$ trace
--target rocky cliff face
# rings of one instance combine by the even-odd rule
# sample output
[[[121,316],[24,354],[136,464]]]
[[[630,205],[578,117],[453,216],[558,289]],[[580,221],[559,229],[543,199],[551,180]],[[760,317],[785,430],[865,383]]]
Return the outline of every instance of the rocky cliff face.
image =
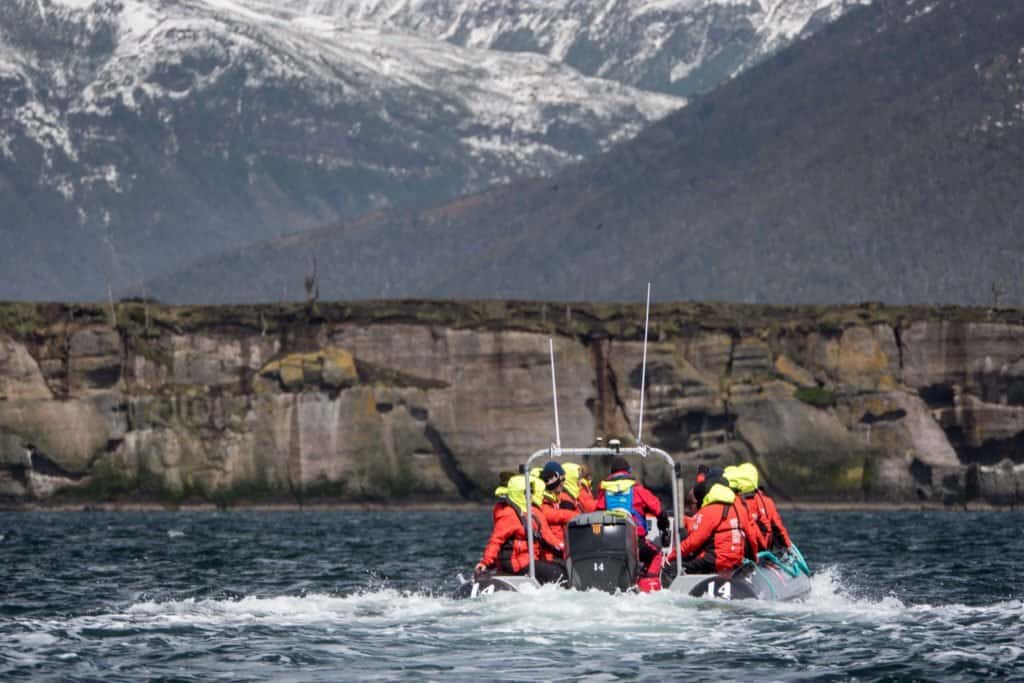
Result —
[[[224,308],[171,308],[136,303],[105,307],[13,304],[0,307],[0,494],[8,501],[116,500],[209,501],[456,501],[488,498],[499,471],[514,468],[553,439],[547,338],[555,337],[562,443],[588,445],[597,436],[635,434],[640,395],[642,312],[639,307],[509,303],[385,302]],[[678,457],[689,480],[696,464],[754,459],[779,497],[799,501],[870,501],[1017,504],[1024,489],[1024,313],[1014,310],[887,308],[875,305],[837,309],[681,304],[655,307],[648,358],[645,439]],[[645,475],[654,486],[666,481],[653,467]]]

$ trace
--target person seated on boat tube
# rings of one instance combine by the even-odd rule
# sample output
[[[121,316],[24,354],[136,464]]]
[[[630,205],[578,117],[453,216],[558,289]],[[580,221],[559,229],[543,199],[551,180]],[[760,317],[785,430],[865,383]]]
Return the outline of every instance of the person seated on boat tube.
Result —
[[[725,473],[734,471],[730,468],[723,469],[719,467],[698,466],[698,471],[696,480],[698,484],[706,479],[720,481],[727,485],[737,494],[734,503],[741,530],[743,531],[746,539],[745,548],[745,556],[752,560],[756,560],[758,552],[764,549],[765,539],[763,534],[757,525],[744,500]],[[685,520],[685,524],[688,528],[690,520]]]
[[[610,463],[611,473],[600,484],[600,491],[595,502],[597,510],[608,510],[621,509],[630,513],[637,525],[637,531],[639,538],[639,558],[645,570],[660,553],[659,549],[647,540],[647,516],[657,517],[658,528],[664,533],[670,528],[667,512],[663,509],[660,501],[651,491],[635,480],[628,462],[623,456],[616,456]]]
[[[568,522],[579,513],[575,504],[564,490],[564,484],[566,477],[565,468],[555,461],[550,461],[541,468],[535,468],[530,472],[542,481],[545,487],[543,503],[541,507],[543,515],[559,545],[563,546]],[[563,557],[555,557],[549,548],[541,552],[542,559],[550,561],[561,560]]]
[[[497,570],[510,574],[526,574],[529,570],[529,555],[526,528],[526,484],[524,475],[517,475],[510,478],[506,486],[500,487],[494,492],[500,500],[494,511],[494,526],[480,562],[475,567],[474,576],[478,577],[489,570]],[[553,557],[562,557],[564,549],[552,532],[544,517],[541,507],[545,490],[544,482],[532,478],[530,483],[534,542],[535,576],[540,583],[557,582],[565,578],[565,569],[560,561],[545,560],[542,556],[546,551]]]
[[[596,503],[590,489],[590,471],[586,466],[573,463],[560,464],[554,461],[550,461],[542,468],[533,468],[532,474],[540,478],[545,482],[547,493],[545,501],[557,501],[557,507],[563,510],[574,510],[578,513],[586,513],[593,512],[596,508]]]
[[[788,551],[792,545],[791,539],[774,502],[759,485],[759,474],[755,465],[749,462],[739,465],[725,468],[724,474],[732,489],[739,494],[760,534],[759,550],[769,550],[775,552]]]
[[[706,574],[726,572],[739,567],[744,562],[747,542],[738,506],[734,505],[737,497],[728,485],[725,479],[717,476],[708,476],[694,486],[692,494],[700,506],[695,515],[687,521],[686,535],[680,543],[679,550],[685,571],[692,574]],[[666,561],[667,566],[674,566],[676,553],[673,548]]]
[[[591,491],[590,471],[587,466],[575,463],[565,463],[563,467],[565,475],[560,498],[561,503],[571,503],[581,513],[593,512],[596,508],[596,502]]]

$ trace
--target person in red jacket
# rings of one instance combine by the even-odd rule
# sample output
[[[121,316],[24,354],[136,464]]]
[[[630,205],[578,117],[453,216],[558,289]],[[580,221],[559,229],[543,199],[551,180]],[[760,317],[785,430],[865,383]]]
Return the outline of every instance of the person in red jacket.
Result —
[[[729,475],[736,476],[736,467],[719,468],[700,465],[697,470],[696,483],[701,483],[706,479],[710,481],[718,481],[728,486],[737,494],[734,504],[741,529],[744,533],[746,541],[745,548],[745,555],[748,559],[756,560],[758,552],[763,550],[764,539],[760,529],[755,522],[756,518],[741,495],[735,483]],[[685,517],[684,522],[684,529],[688,527],[691,520]],[[692,509],[697,509],[700,505],[694,505]]]
[[[600,484],[600,491],[595,502],[597,511],[620,508],[626,509],[633,515],[634,520],[645,536],[647,531],[647,516],[660,517],[663,513],[661,502],[651,491],[637,481],[633,475],[629,463],[624,457],[618,456],[610,462],[611,473]]]
[[[759,533],[759,550],[771,550],[775,552],[788,549],[792,546],[792,542],[779,514],[774,502],[759,485],[759,474],[755,466],[750,462],[725,469],[725,475],[734,491],[740,495]]]
[[[764,512],[764,516],[767,521],[767,529],[765,533],[766,540],[765,544],[767,548],[776,552],[780,550],[790,550],[793,545],[792,541],[777,509],[775,502],[765,491],[763,487],[758,487],[755,497]]]
[[[701,574],[726,572],[738,567],[743,563],[747,541],[741,514],[735,504],[736,496],[723,479],[709,477],[694,486],[693,494],[701,508],[688,520],[687,535],[681,542],[679,549],[682,559],[682,566],[687,572]],[[675,549],[666,560],[670,567],[675,560]]]
[[[579,513],[577,506],[563,489],[566,476],[564,468],[558,463],[550,460],[543,468],[537,468],[536,472],[539,479],[543,481],[545,487],[544,498],[541,508],[545,519],[558,543],[563,546],[568,522]],[[549,561],[559,559],[554,557],[550,550],[542,552],[542,558]]]
[[[646,516],[655,516],[658,520],[658,527],[664,533],[669,527],[668,517],[657,497],[633,477],[629,463],[624,457],[616,456],[610,464],[611,473],[600,484],[601,489],[595,502],[597,510],[623,509],[631,513],[637,525],[639,558],[645,573],[660,553],[659,549],[646,539],[648,529]]]
[[[595,502],[589,490],[589,482],[585,480],[581,482],[582,467],[574,463],[567,463],[563,466],[554,461],[550,461],[542,468],[535,468],[536,475],[544,482],[546,490],[542,507],[545,517],[555,537],[564,545],[568,522],[581,513],[595,511]],[[554,557],[550,551],[542,552],[542,559],[555,561],[561,559]]]
[[[495,493],[502,499],[494,510],[494,528],[474,573],[477,577],[488,571],[496,569],[506,573],[521,575],[529,571],[529,557],[526,522],[525,476],[517,475],[511,478],[506,486],[498,488]],[[535,576],[540,583],[553,583],[565,579],[565,569],[561,562],[553,559],[543,559],[546,552],[550,558],[560,558],[563,554],[563,548],[546,521],[541,507],[545,488],[542,480],[534,479],[531,483],[532,520],[534,531],[534,554]]]
[[[562,466],[565,473],[560,500],[565,503],[572,503],[580,513],[588,513],[596,510],[596,502],[590,489],[590,471],[587,466],[574,463],[567,463]]]

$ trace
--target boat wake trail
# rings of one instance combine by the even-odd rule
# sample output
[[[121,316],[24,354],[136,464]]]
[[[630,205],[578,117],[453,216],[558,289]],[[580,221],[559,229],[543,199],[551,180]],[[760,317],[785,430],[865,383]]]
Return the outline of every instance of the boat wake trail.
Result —
[[[119,611],[61,619],[15,620],[2,630],[10,646],[0,660],[0,671],[14,672],[98,658],[115,662],[155,648],[160,662],[188,657],[197,677],[213,678],[256,668],[229,669],[231,652],[263,653],[261,661],[287,666],[322,667],[359,677],[373,676],[415,658],[418,673],[449,672],[463,679],[509,672],[508,652],[533,651],[536,655],[515,664],[515,677],[546,676],[555,667],[569,678],[586,678],[595,661],[614,662],[617,671],[641,676],[655,662],[660,673],[714,674],[723,679],[774,676],[813,655],[821,671],[841,671],[864,666],[865,652],[872,652],[873,671],[950,675],[979,671],[1009,672],[1024,664],[1024,646],[1019,642],[1024,604],[1017,600],[978,606],[958,604],[909,604],[893,594],[879,599],[859,598],[843,582],[839,568],[830,567],[816,573],[810,598],[796,603],[702,600],[671,593],[619,594],[568,591],[550,586],[459,601],[431,593],[373,587],[344,594],[269,595],[221,599],[148,600],[132,603]]]
[[[1005,517],[932,514],[793,513],[793,526],[808,543],[808,557],[819,558],[809,597],[798,602],[700,600],[677,593],[619,594],[568,591],[549,586],[464,600],[452,600],[455,573],[472,563],[491,518],[444,511],[427,515],[430,527],[454,530],[450,547],[436,548],[405,515],[339,513],[218,515],[23,516],[3,530],[7,592],[0,597],[0,679],[96,680],[99,670],[109,682],[161,678],[180,680],[535,680],[656,679],[704,677],[720,680],[781,680],[804,676],[847,680],[910,679],[952,680],[1015,679],[1024,668],[1024,609],[1017,570],[1024,557],[1015,545],[999,544],[997,553],[966,558],[945,550],[928,555],[903,553],[868,542],[823,542],[835,528],[882,529],[911,525],[902,531],[938,548],[954,531],[965,538],[982,538],[987,529],[1008,527]],[[367,528],[390,541],[369,547],[363,537],[324,549],[324,538],[343,538],[339,531]],[[409,551],[393,558],[391,542]]]

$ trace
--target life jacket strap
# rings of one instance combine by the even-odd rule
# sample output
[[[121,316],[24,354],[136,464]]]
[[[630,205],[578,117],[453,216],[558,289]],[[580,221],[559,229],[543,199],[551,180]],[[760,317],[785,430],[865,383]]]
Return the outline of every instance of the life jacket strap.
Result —
[[[535,542],[539,542],[541,546],[550,551],[556,553],[560,552],[559,548],[548,541],[542,534],[540,527],[535,530],[534,538]],[[529,532],[527,525],[526,516],[520,513],[516,510],[519,519],[522,525],[524,531],[528,536]],[[533,515],[536,525],[539,527],[540,523],[536,521],[536,515]]]

